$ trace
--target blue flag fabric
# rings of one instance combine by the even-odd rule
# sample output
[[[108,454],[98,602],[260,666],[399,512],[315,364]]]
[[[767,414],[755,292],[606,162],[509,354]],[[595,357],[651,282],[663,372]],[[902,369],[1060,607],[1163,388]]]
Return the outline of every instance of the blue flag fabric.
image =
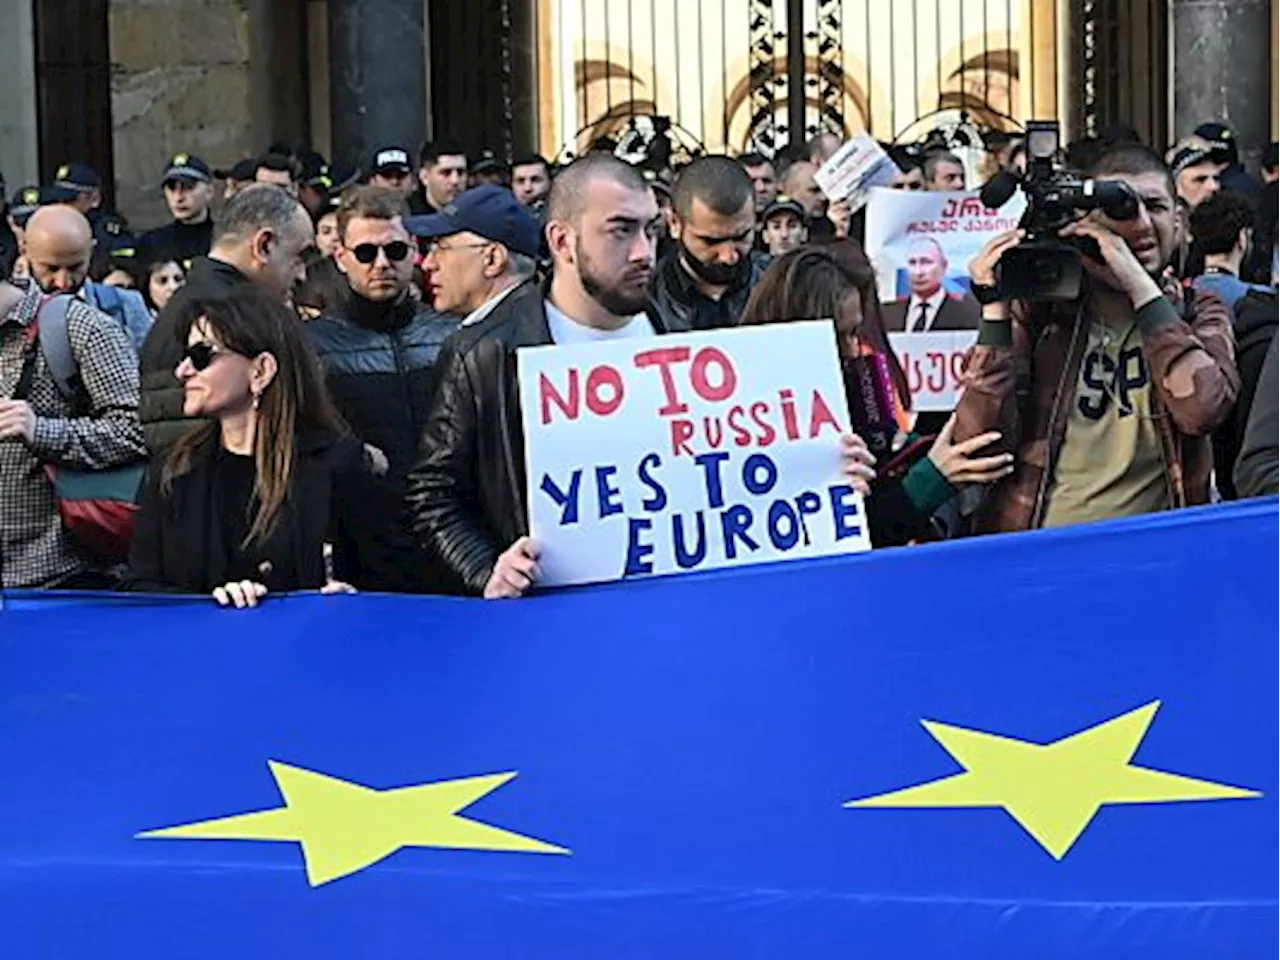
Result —
[[[1087,527],[564,592],[508,603],[382,596],[285,598],[248,612],[218,610],[208,601],[9,596],[0,617],[0,918],[5,955],[28,957],[666,957],[1232,958],[1274,955],[1277,945],[1277,503],[1271,500]]]

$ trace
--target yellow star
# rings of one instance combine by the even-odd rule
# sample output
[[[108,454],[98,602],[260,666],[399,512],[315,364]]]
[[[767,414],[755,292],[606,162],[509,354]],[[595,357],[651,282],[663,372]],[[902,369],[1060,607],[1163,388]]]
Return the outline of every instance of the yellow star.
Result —
[[[301,845],[310,886],[318,886],[361,870],[408,846],[553,854],[569,854],[570,850],[459,816],[460,812],[517,776],[515,771],[380,791],[279,762],[268,763],[286,806],[140,833],[138,838],[292,841]]]
[[[1147,731],[1160,704],[1158,700],[1060,740],[1043,745],[935,722],[921,721],[926,729],[967,771],[889,793],[849,802],[844,807],[911,808],[1003,808],[1054,858],[1061,861],[1103,805],[1154,803],[1258,797],[1258,792],[1136,766],[1130,762]]]

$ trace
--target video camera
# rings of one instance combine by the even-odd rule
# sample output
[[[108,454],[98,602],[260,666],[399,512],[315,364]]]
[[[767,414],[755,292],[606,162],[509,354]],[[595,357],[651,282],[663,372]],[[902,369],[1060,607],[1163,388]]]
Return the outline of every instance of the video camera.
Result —
[[[1125,183],[1080,178],[1064,167],[1058,160],[1060,137],[1056,121],[1029,121],[1026,126],[1027,170],[1021,178],[1012,171],[1000,171],[981,188],[980,199],[988,209],[997,209],[1006,203],[1020,185],[1027,197],[1027,206],[1019,226],[1028,234],[1022,242],[1006,251],[997,264],[995,274],[1000,300],[1075,300],[1079,295],[1083,271],[1080,254],[1101,259],[1096,243],[1086,237],[1071,243],[1058,236],[1060,230],[1089,210],[1100,209],[1113,220],[1131,220],[1139,214],[1138,198]]]

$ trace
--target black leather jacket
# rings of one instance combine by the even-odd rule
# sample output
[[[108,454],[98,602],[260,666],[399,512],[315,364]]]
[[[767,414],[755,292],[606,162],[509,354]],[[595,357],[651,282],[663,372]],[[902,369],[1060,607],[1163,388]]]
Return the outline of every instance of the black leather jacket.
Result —
[[[654,299],[661,311],[684,329],[702,331],[734,326],[743,311],[751,292],[772,261],[767,254],[753,250],[740,264],[740,268],[733,282],[720,300],[711,300],[699,291],[691,274],[679,262],[679,251],[677,247],[658,263],[654,285]]]
[[[412,524],[420,540],[442,560],[467,594],[482,595],[499,554],[528,531],[523,434],[515,352],[521,347],[552,344],[544,305],[545,289],[530,283],[513,292],[484,321],[462,329],[445,343],[438,360],[439,384],[420,445],[418,462],[408,477],[408,504]],[[677,328],[654,306],[647,311],[655,330],[661,334]]]

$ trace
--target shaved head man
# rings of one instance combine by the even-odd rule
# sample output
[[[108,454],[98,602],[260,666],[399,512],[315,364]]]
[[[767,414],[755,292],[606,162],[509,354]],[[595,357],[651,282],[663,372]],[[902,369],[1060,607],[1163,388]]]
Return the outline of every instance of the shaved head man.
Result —
[[[89,220],[72,205],[58,204],[37,209],[28,221],[25,236],[25,249],[31,280],[46,294],[77,294],[86,302],[113,317],[136,350],[141,346],[152,324],[151,314],[140,294],[130,290],[117,290],[87,281],[95,244]]]
[[[550,283],[518,285],[480,321],[463,327],[443,346],[434,403],[423,430],[418,463],[408,478],[408,509],[422,543],[446,564],[460,592],[495,599],[521,597],[537,583],[539,547],[530,537],[523,493],[527,488],[523,456],[507,454],[524,449],[516,360],[517,350],[529,346],[653,339],[669,327],[649,296],[660,218],[654,192],[638,171],[609,154],[588,154],[563,170],[553,183],[547,206],[545,236],[553,265]]]
[[[45,293],[74,293],[80,290],[87,278],[94,247],[92,230],[86,217],[71,205],[58,204],[40,208],[33,213],[27,224],[25,235],[25,250],[32,278]]]
[[[626,326],[649,304],[649,287],[654,269],[659,213],[654,194],[639,172],[622,161],[605,154],[590,154],[567,167],[554,182],[548,201],[546,237],[554,265],[550,291],[552,300],[577,324],[611,330]]]
[[[697,159],[679,174],[673,190],[672,232],[677,248],[665,256],[658,269],[655,291],[659,306],[681,321],[682,325],[701,330],[734,326],[751,292],[768,266],[768,257],[752,250],[756,227],[754,186],[740,162],[721,155]]]

